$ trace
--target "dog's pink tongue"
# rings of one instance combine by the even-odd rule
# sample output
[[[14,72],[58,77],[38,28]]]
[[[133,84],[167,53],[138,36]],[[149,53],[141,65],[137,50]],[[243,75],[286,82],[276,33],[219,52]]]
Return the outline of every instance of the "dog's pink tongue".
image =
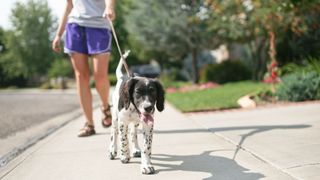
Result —
[[[147,115],[142,113],[140,117],[142,121],[143,121],[148,125],[153,125],[154,121],[154,117],[153,119],[152,115]]]

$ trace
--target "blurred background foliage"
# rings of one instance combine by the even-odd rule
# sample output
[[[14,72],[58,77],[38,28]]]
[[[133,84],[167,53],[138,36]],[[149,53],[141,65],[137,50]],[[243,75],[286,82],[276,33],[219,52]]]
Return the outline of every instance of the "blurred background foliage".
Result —
[[[196,83],[200,80],[205,81],[211,80],[208,74],[216,74],[224,68],[206,68],[211,63],[205,64],[201,63],[201,54],[206,51],[215,49],[224,43],[230,52],[240,46],[241,50],[239,57],[231,57],[241,61],[240,67],[245,66],[244,79],[261,80],[266,72],[268,64],[272,61],[277,61],[281,69],[291,64],[299,66],[307,66],[311,63],[306,59],[312,59],[317,62],[320,60],[320,4],[318,0],[285,0],[281,1],[273,0],[188,0],[163,1],[145,0],[135,1],[131,0],[117,0],[115,26],[122,49],[130,49],[132,52],[127,60],[130,66],[140,64],[146,64],[152,59],[158,61],[163,71],[163,77],[167,80],[187,80]],[[64,77],[73,78],[72,68],[66,55],[54,53],[51,49],[51,43],[58,24],[58,18],[53,16],[47,2],[39,0],[29,0],[25,3],[17,2],[11,12],[10,20],[13,25],[12,29],[4,29],[0,27],[0,87],[17,86],[15,87],[38,86],[51,78]],[[110,73],[114,72],[119,59],[114,43],[110,65]],[[180,71],[186,67],[184,60],[190,57],[191,69],[186,70],[192,76],[184,76]],[[222,79],[212,79],[218,82]],[[200,77],[206,73],[205,77]],[[226,66],[231,68],[235,66]]]

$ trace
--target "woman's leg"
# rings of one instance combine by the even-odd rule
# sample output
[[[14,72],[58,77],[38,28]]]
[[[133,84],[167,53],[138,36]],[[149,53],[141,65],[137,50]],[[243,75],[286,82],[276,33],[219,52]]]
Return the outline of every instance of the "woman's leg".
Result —
[[[94,125],[93,119],[92,116],[92,96],[89,83],[90,79],[90,70],[88,60],[88,56],[84,54],[76,53],[72,53],[71,58],[72,63],[74,70],[75,75],[77,84],[77,88],[80,101],[80,104],[83,110],[86,120],[89,125]]]
[[[108,69],[110,53],[104,53],[102,54],[98,54],[93,56],[93,63],[94,73],[95,85],[98,93],[100,97],[103,108],[108,108],[109,104],[109,94],[110,84],[108,76]]]

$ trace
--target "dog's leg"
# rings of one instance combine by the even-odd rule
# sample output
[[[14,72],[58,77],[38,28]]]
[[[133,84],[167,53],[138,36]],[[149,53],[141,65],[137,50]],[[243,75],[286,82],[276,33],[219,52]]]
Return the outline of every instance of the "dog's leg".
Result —
[[[122,163],[128,163],[130,159],[129,145],[128,142],[128,124],[123,122],[119,122],[119,133],[120,137],[121,147],[120,159]]]
[[[134,125],[132,126],[130,134],[132,143],[132,156],[135,157],[141,157],[141,151],[138,144],[137,137],[137,129],[139,125],[139,122],[138,121],[132,124]]]
[[[118,132],[118,120],[116,116],[112,116],[116,118],[117,119],[113,120],[111,130],[111,141],[109,147],[109,157],[112,161],[117,155],[117,148]]]
[[[155,170],[151,163],[151,156],[153,132],[153,125],[148,125],[144,123],[143,124],[143,137],[144,141],[143,146],[143,152],[141,155],[141,172],[144,174],[151,174],[155,173]]]

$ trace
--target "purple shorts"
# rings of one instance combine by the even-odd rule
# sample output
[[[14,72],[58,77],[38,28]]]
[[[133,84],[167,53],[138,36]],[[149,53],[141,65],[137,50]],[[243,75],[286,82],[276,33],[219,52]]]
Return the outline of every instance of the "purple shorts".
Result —
[[[109,29],[101,28],[84,27],[74,23],[68,23],[66,26],[66,34],[64,52],[70,54],[75,53],[79,53],[91,55],[105,53],[107,53],[111,51],[111,42],[112,38],[111,33]]]

